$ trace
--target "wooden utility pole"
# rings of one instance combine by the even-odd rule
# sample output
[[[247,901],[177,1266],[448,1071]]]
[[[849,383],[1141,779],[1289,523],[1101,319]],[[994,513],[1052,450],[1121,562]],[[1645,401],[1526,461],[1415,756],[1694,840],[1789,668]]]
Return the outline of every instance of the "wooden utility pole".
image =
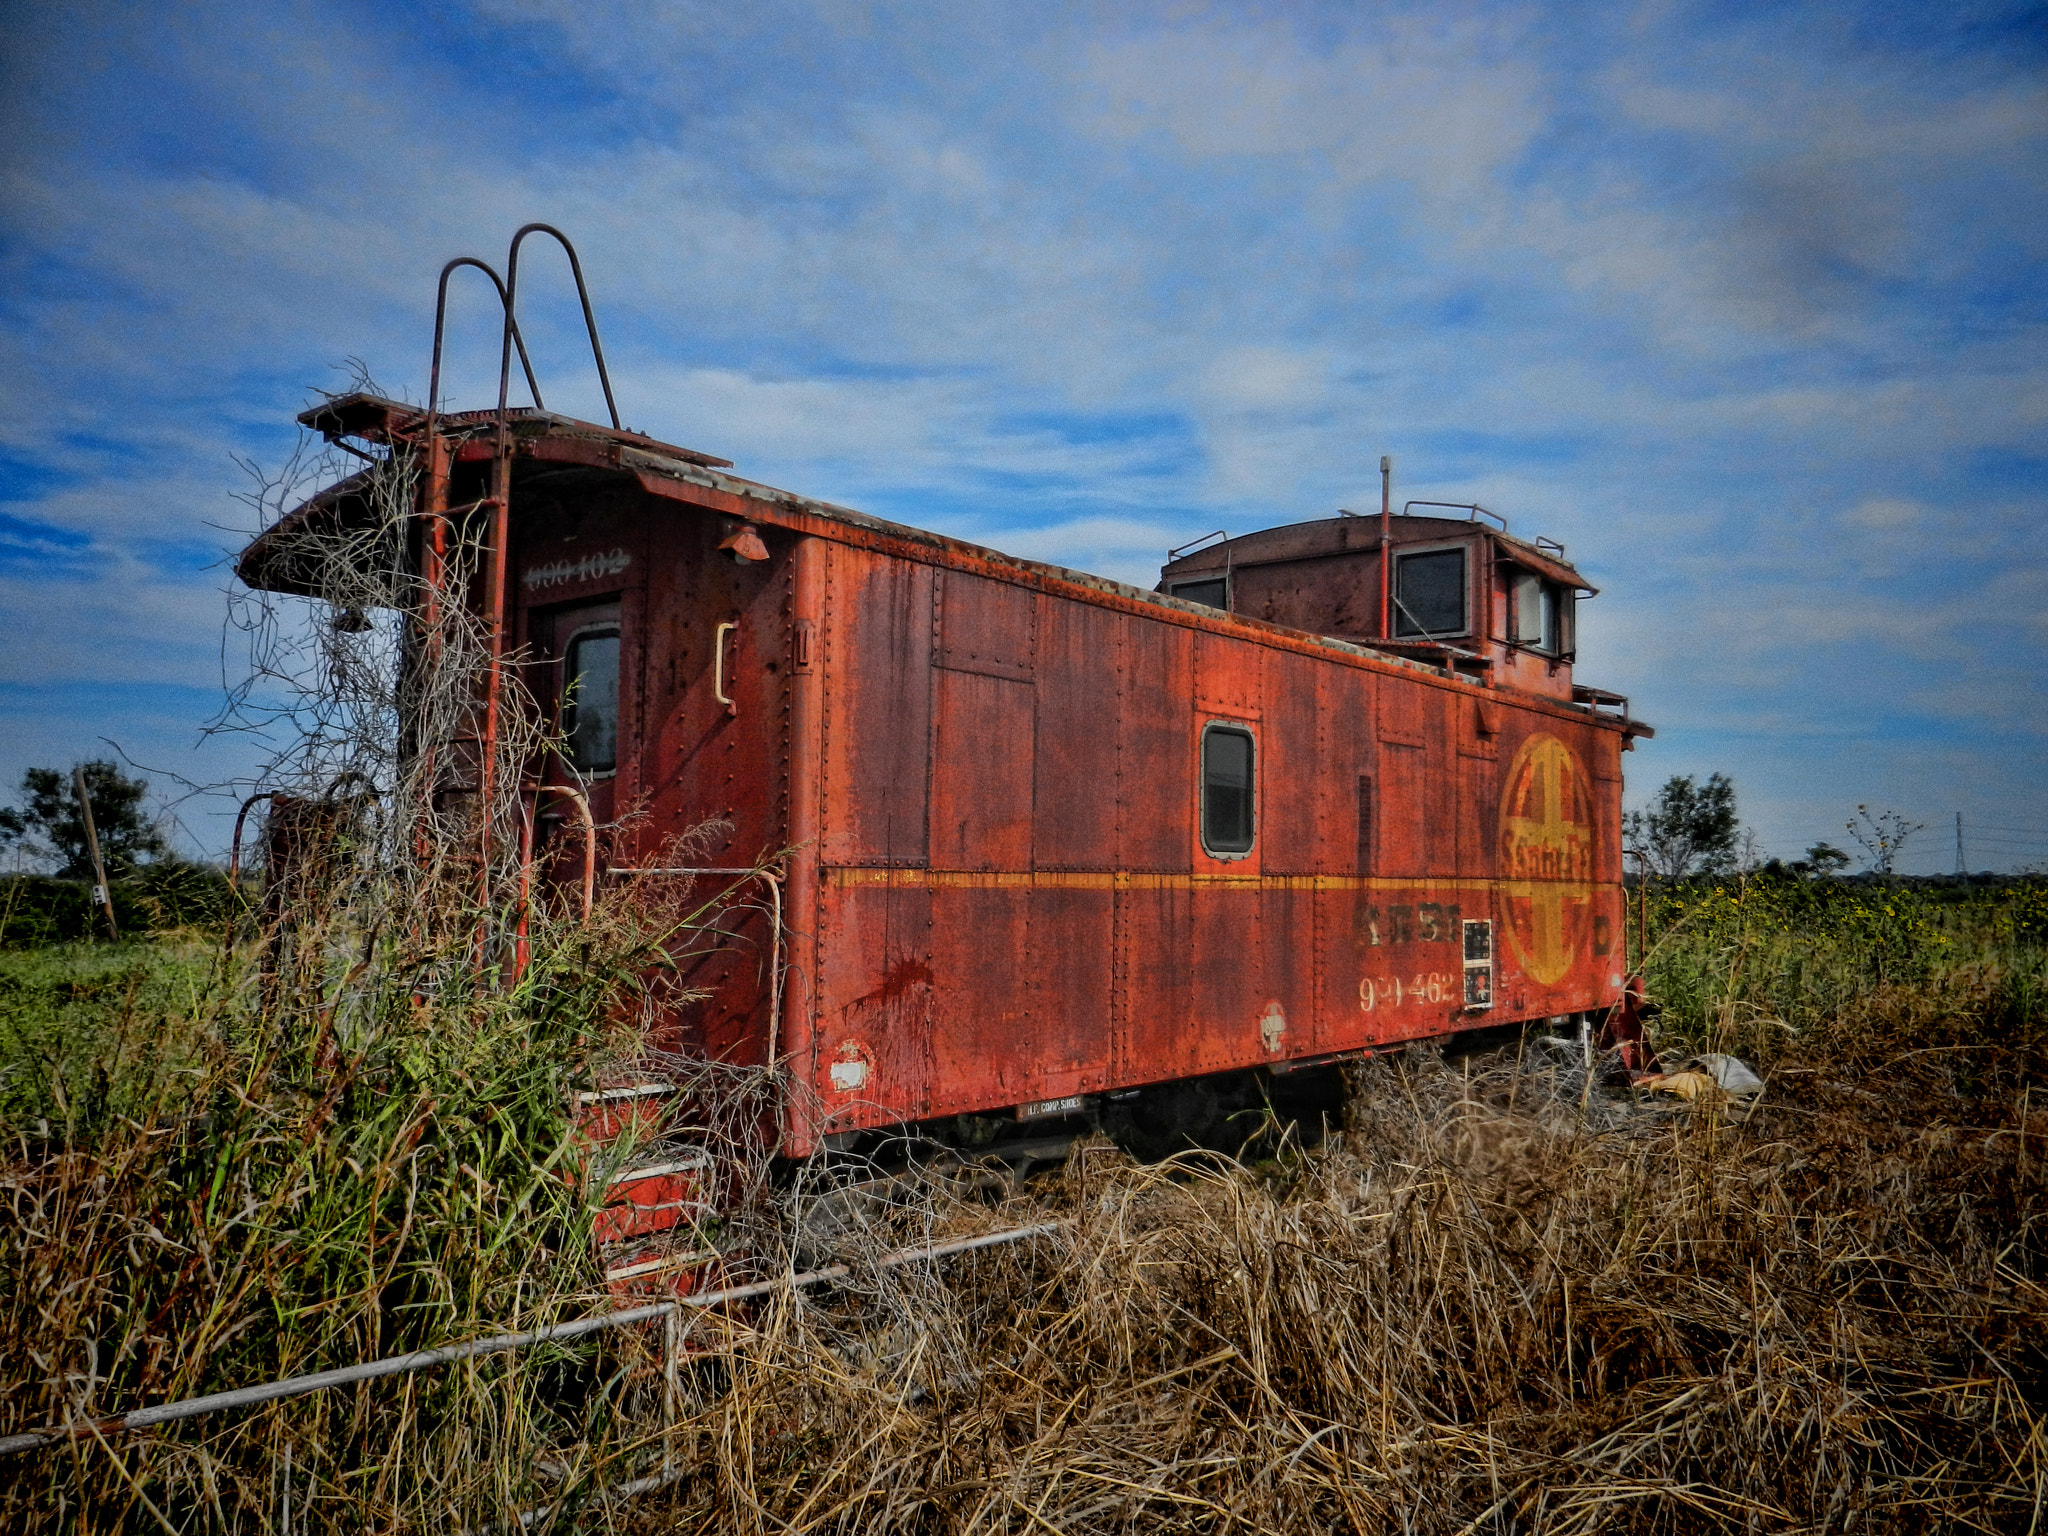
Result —
[[[102,908],[111,938],[118,941],[119,933],[86,785],[83,765],[76,765],[74,769],[74,785],[96,881],[93,895]]]

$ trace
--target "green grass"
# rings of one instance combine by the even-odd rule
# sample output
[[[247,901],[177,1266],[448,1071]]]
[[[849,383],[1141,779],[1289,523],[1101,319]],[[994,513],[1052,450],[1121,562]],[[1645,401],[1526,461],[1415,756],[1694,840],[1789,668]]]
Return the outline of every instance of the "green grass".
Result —
[[[1662,1006],[1661,1040],[1688,1050],[1728,1050],[1766,1067],[1797,1046],[1822,1047],[1840,1059],[1869,1063],[1906,1050],[1939,1049],[1971,1042],[1973,1055],[2015,1082],[2040,1067],[2048,1037],[2048,881],[2023,880],[1983,887],[1754,879],[1692,882],[1631,895],[1631,943],[1653,998]]]
[[[163,1096],[173,1075],[203,1070],[213,1039],[209,1025],[216,1012],[220,974],[219,941],[190,933],[125,943],[69,943],[37,949],[0,950],[0,1127],[45,1138],[65,1127],[88,1134],[115,1116],[133,1115]]]
[[[580,1075],[610,1043],[663,933],[662,924],[620,920],[536,933],[535,961],[517,987],[469,970],[466,934],[438,953],[385,942],[375,966],[356,965],[364,937],[340,931],[302,949],[307,965],[267,979],[251,945],[226,960],[219,934],[0,953],[0,1119],[9,1149],[0,1186],[0,1434],[71,1421],[548,1321],[606,1304],[590,1234],[595,1192],[569,1106]],[[141,1522],[153,1506],[175,1525],[235,1529],[277,1506],[272,1474],[292,1444],[304,1527],[431,1521],[435,1512],[533,1502],[533,1458],[542,1444],[608,1443],[619,1387],[598,1366],[620,1349],[607,1341],[440,1372],[366,1393],[335,1393],[121,1445],[115,1477],[102,1454],[75,1442],[0,1466],[0,1527]]]

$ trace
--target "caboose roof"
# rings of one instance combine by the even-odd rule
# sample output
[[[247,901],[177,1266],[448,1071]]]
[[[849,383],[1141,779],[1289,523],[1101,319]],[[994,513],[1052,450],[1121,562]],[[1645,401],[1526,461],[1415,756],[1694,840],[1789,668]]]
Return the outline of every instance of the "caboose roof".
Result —
[[[1011,570],[1035,584],[1047,580],[1092,590],[1128,602],[1172,610],[1186,621],[1270,634],[1355,656],[1378,666],[1450,677],[1446,670],[1338,638],[1303,632],[1065,567],[1037,562],[729,475],[730,460],[527,406],[508,411],[513,491],[545,475],[557,487],[566,472],[585,471],[593,484],[634,480],[650,494],[757,522],[869,546],[894,546],[905,555],[990,570]],[[317,493],[254,538],[236,562],[237,577],[254,589],[315,597],[309,545],[338,533],[369,531],[386,519],[369,499],[375,470],[366,468]],[[409,442],[425,430],[428,413],[422,408],[359,392],[333,399],[298,416],[299,423],[337,443],[344,438],[389,446]],[[456,468],[480,469],[496,455],[497,411],[437,415],[434,428],[453,441]],[[1326,528],[1327,523],[1309,523],[1247,535],[1233,545],[1264,539],[1281,549],[1289,535]],[[403,559],[402,550],[359,539],[363,559]],[[1591,591],[1567,566],[1561,577]],[[1361,530],[1369,519],[1332,519]],[[1469,533],[1472,525],[1451,520],[1445,525]],[[1579,703],[1599,713],[1590,695]]]
[[[1227,539],[1171,562],[1163,573],[1170,580],[1233,568],[1323,558],[1344,554],[1376,555],[1380,537],[1380,519],[1370,516],[1342,515],[1335,518],[1283,525]],[[1403,545],[1484,534],[1494,540],[1499,556],[1590,596],[1598,591],[1565,560],[1557,546],[1544,547],[1468,519],[1397,515],[1390,520],[1393,544]]]

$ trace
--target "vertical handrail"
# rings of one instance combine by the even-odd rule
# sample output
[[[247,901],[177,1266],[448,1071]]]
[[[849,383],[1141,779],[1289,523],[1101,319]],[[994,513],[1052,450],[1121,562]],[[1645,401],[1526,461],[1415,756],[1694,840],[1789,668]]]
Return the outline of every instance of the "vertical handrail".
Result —
[[[536,787],[536,806],[540,795],[553,793],[565,796],[575,805],[584,835],[584,865],[581,899],[581,917],[586,920],[591,916],[594,905],[597,843],[595,821],[587,797],[574,786],[559,784],[541,784]]]
[[[622,429],[580,261],[571,241],[557,229],[544,223],[531,223],[518,229],[510,243],[504,286],[505,308],[491,488],[492,524],[486,599],[491,625],[489,669],[487,673],[479,801],[480,817],[479,922],[485,924],[490,907],[491,821],[497,774],[496,755],[506,643],[510,512],[511,445],[508,409],[511,354],[516,333],[516,302],[520,246],[530,233],[545,233],[556,239],[568,257],[593,350],[593,355],[614,429]],[[478,962],[482,963],[485,934],[481,925],[478,937]]]
[[[275,792],[257,792],[243,801],[235,819],[227,874],[229,899],[229,907],[224,937],[223,956],[232,956],[239,918],[235,905],[238,889],[239,867],[243,833],[247,816],[252,808],[259,802],[274,799]]]
[[[1392,638],[1391,594],[1392,588],[1390,560],[1391,542],[1391,484],[1392,460],[1390,455],[1382,455],[1380,462],[1382,485],[1381,525],[1379,550],[1380,580],[1380,639]]]
[[[735,622],[721,622],[716,627],[714,637],[714,698],[725,707],[728,716],[737,716],[737,703],[725,692],[724,651],[727,633],[736,632],[739,625]]]
[[[274,797],[274,792],[260,792],[247,798],[241,805],[234,823],[229,864],[227,875],[230,895],[236,894],[237,889],[242,836],[248,812],[260,801],[268,800]]]
[[[455,270],[472,266],[490,278],[503,310],[501,351],[508,354],[515,346],[536,409],[545,409],[536,376],[513,313],[510,288],[491,266],[477,258],[462,256],[446,262],[439,276],[426,417],[423,433],[428,455],[427,474],[421,489],[421,510],[428,527],[422,557],[429,649],[438,654],[440,609],[446,559],[448,482],[453,468],[437,428],[448,288]],[[480,910],[487,912],[489,904],[489,806],[494,787],[490,758],[495,751],[498,669],[502,651],[502,556],[494,552],[492,575],[498,579],[492,607],[493,639],[491,673],[487,681],[485,759],[481,767],[482,847],[480,851]],[[493,520],[502,527],[509,486],[497,471],[506,452],[505,411],[509,377],[509,355],[502,358],[492,496],[500,516]],[[428,784],[432,786],[434,743],[426,747]],[[494,539],[495,550],[502,550],[502,541]]]

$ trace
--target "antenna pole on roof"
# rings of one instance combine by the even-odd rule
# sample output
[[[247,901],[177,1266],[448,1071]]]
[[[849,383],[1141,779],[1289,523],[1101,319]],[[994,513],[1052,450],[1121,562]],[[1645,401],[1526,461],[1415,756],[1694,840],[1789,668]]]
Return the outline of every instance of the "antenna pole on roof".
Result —
[[[1391,637],[1391,579],[1390,556],[1391,536],[1391,485],[1392,459],[1390,455],[1383,455],[1380,460],[1382,492],[1380,554],[1381,601],[1380,606],[1380,635],[1383,639]]]

